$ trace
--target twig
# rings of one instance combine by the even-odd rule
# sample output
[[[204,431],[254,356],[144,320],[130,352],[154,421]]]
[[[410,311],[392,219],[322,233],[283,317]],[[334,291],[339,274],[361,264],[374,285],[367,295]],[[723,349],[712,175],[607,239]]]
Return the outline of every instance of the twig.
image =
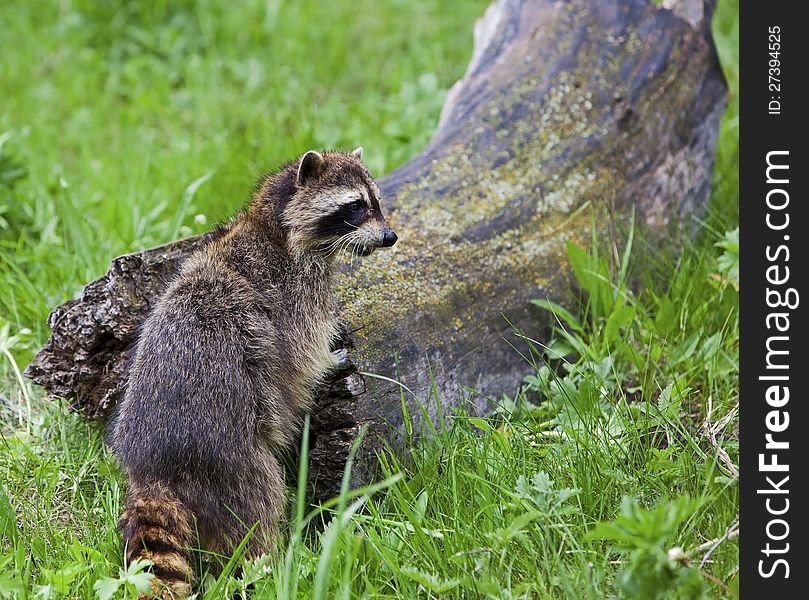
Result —
[[[700,570],[704,567],[710,557],[715,551],[724,541],[737,537],[739,534],[739,518],[738,515],[728,527],[723,535],[718,538],[705,542],[691,549],[689,553],[705,552],[700,562]]]
[[[728,424],[738,411],[738,404],[716,424],[711,424],[711,417],[713,409],[712,400],[712,396],[708,396],[708,413],[703,428],[706,433],[711,444],[713,446],[722,462],[734,478],[739,478],[739,472],[737,467],[735,466],[727,453],[719,444],[716,437]]]
[[[703,570],[700,570],[701,575],[706,578],[710,581],[723,588],[725,592],[729,597],[733,598],[737,598],[736,594],[728,587],[725,583],[715,576]]]

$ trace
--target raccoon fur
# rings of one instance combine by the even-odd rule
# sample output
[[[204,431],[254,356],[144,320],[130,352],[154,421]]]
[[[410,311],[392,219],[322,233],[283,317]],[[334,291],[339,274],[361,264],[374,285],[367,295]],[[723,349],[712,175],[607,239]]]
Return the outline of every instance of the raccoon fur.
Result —
[[[332,289],[332,269],[339,254],[367,256],[377,248],[393,246],[397,238],[381,212],[379,190],[362,161],[362,147],[350,153],[311,151],[264,178],[246,209],[211,242],[188,258],[153,308],[140,333],[125,392],[109,427],[109,442],[127,478],[126,506],[120,521],[127,561],[147,559],[153,562],[153,594],[163,598],[188,597],[195,583],[192,549],[228,556],[252,529],[247,555],[272,552],[286,505],[284,476],[277,452],[295,445],[316,387],[339,362],[331,348],[338,331]]]

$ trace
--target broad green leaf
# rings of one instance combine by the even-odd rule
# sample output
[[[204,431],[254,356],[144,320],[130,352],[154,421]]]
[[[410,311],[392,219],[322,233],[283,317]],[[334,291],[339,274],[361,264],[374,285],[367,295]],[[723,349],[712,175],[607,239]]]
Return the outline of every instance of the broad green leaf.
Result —
[[[725,233],[724,239],[714,245],[725,250],[718,259],[718,265],[719,271],[723,274],[738,288],[739,284],[739,266],[740,262],[739,253],[739,227]]]
[[[98,579],[93,586],[98,600],[110,600],[115,594],[119,588],[122,582],[118,579],[114,579],[107,577]]]
[[[721,350],[722,338],[722,332],[717,332],[709,337],[704,341],[700,350],[700,358],[707,363],[713,360],[717,354]]]
[[[547,359],[552,360],[558,360],[574,353],[579,354],[578,349],[566,339],[556,338],[550,341],[547,345],[545,352]],[[579,344],[578,348],[582,348],[583,344]]]
[[[141,593],[146,593],[150,591],[152,581],[155,577],[152,573],[144,571],[133,573],[127,573],[125,577],[126,583],[131,585]]]
[[[631,322],[635,314],[635,307],[628,305],[616,305],[608,318],[605,329],[605,340],[609,343],[615,340],[620,330]]]
[[[423,490],[419,495],[416,504],[414,508],[414,515],[416,519],[416,524],[421,524],[427,509],[428,499],[429,496],[427,490]]]
[[[568,242],[566,245],[569,260],[575,276],[580,287],[592,295],[595,286],[592,271],[591,259],[585,250],[572,242]]]
[[[89,565],[80,563],[71,563],[58,570],[54,571],[47,569],[43,571],[44,578],[47,583],[49,588],[55,592],[62,595],[68,594],[71,584],[76,577],[91,567]]]
[[[24,585],[16,572],[7,572],[5,573],[0,573],[0,596],[14,595],[21,594],[24,590]]]
[[[494,431],[494,427],[486,420],[482,418],[476,417],[468,419],[468,422],[479,429],[486,432],[490,432]]]
[[[682,401],[690,389],[682,391],[674,391],[674,385],[669,383],[662,391],[658,398],[657,405],[658,409],[662,415],[669,419],[674,420],[679,419],[682,406]]]
[[[675,305],[669,297],[664,297],[660,301],[655,319],[655,327],[659,335],[666,336],[677,325],[677,313]]]
[[[693,356],[698,345],[703,331],[701,328],[699,331],[693,333],[680,344],[672,353],[670,360],[671,364],[675,365]]]
[[[510,523],[508,528],[511,533],[514,534],[521,532],[534,521],[544,515],[540,512],[536,511],[531,511],[519,515]]]
[[[565,322],[579,334],[583,334],[584,332],[581,325],[576,317],[569,311],[562,306],[546,298],[547,299],[537,299],[530,301],[536,306],[549,311],[561,320]]]

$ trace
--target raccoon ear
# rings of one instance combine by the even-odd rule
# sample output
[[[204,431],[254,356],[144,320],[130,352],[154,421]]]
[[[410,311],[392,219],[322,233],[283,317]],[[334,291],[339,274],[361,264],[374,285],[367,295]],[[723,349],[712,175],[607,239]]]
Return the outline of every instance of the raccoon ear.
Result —
[[[304,154],[300,161],[295,182],[300,185],[305,183],[312,178],[317,176],[321,169],[323,162],[323,157],[318,151],[310,150]]]
[[[356,158],[358,160],[362,161],[363,155],[363,147],[360,146],[353,151],[351,153],[352,157]]]

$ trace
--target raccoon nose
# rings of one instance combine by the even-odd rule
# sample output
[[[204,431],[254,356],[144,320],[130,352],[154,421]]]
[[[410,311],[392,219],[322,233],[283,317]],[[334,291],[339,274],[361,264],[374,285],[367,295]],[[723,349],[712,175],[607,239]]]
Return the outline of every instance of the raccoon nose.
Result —
[[[393,246],[396,242],[398,238],[397,234],[391,229],[386,229],[383,234],[382,247],[389,247]]]

